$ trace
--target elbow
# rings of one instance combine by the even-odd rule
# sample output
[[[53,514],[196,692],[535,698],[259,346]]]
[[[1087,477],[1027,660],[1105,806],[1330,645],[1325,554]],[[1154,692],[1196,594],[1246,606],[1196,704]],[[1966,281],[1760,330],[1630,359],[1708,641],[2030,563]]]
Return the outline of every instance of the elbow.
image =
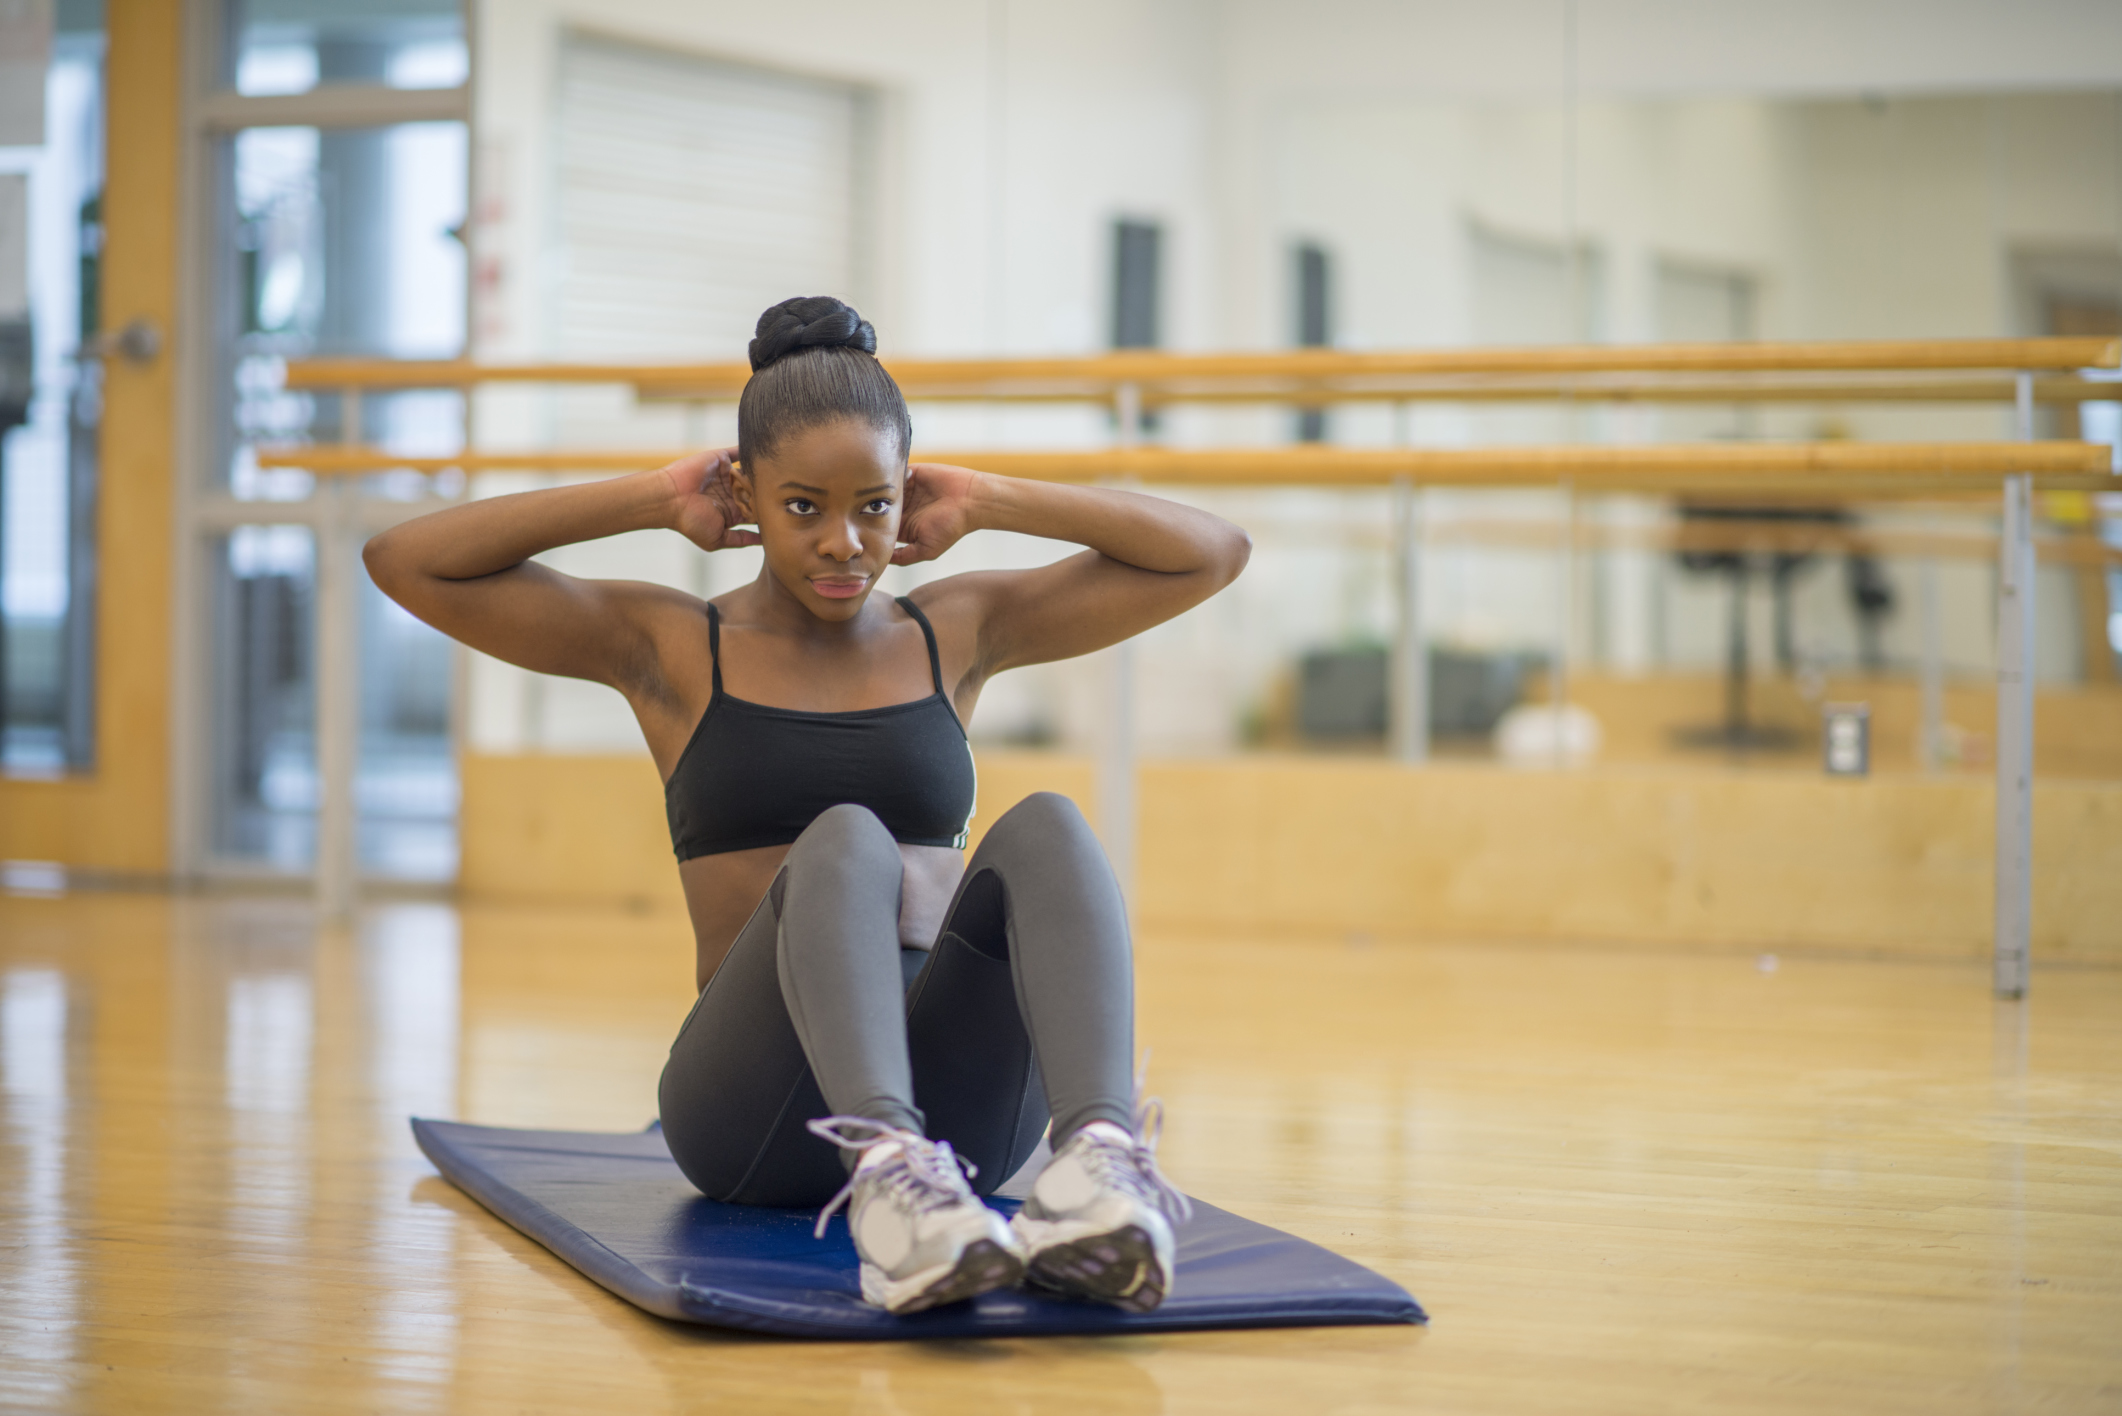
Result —
[[[371,538],[363,545],[362,556],[363,564],[371,579],[386,594],[398,600],[394,587],[399,572],[398,557],[394,554],[393,530],[385,530]]]
[[[1227,525],[1227,532],[1217,558],[1220,588],[1234,582],[1248,565],[1253,546],[1250,535],[1242,528],[1235,525]]]

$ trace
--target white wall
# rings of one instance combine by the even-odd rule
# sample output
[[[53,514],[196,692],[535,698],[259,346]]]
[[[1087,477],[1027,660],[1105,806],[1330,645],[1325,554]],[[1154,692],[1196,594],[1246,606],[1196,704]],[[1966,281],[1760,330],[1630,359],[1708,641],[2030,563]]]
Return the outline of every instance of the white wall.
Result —
[[[564,268],[551,225],[555,69],[562,31],[569,27],[867,86],[879,95],[876,199],[864,222],[872,279],[852,296],[877,326],[886,352],[931,354],[1096,349],[1106,340],[1107,240],[1114,217],[1151,216],[1167,229],[1166,342],[1206,348],[1220,339],[1206,154],[1210,53],[1198,41],[1213,11],[1203,0],[1137,4],[1100,0],[1065,7],[956,0],[768,6],[652,0],[573,4],[560,0],[501,0],[478,7],[478,356],[499,361],[552,356],[553,285]],[[478,661],[472,674],[471,741],[484,750],[633,748],[639,739],[615,694]],[[644,536],[551,558],[582,574],[644,574],[706,593],[728,589],[755,572],[756,557],[726,556],[713,565],[669,537]],[[983,412],[916,409],[917,438],[928,445],[1096,440],[1103,420],[1071,411],[1001,427]],[[479,436],[485,446],[537,445],[552,440],[551,400],[525,391],[482,399]],[[1068,681],[1041,686],[1037,673],[992,693],[991,714],[1012,729],[1085,714],[1044,704],[1073,694]],[[641,444],[734,439],[726,411],[691,429],[667,415],[636,420]],[[945,567],[1046,558],[1066,549],[1021,539],[957,553]],[[920,572],[894,572],[895,592],[919,582]],[[485,491],[518,484],[488,478]]]
[[[928,353],[1095,347],[1102,341],[1103,227],[1117,213],[1146,213],[1167,219],[1178,242],[1174,269],[1195,273],[1173,293],[1174,343],[1213,342],[1219,333],[1208,319],[1204,93],[1210,78],[1198,38],[1211,11],[1203,2],[1096,0],[1065,6],[918,0],[886,6],[842,0],[771,6],[678,0],[493,0],[479,8],[478,114],[485,190],[500,203],[480,234],[498,261],[497,324],[483,332],[488,357],[538,354],[546,304],[539,292],[551,234],[545,229],[555,57],[561,29],[569,27],[877,88],[884,100],[880,200],[872,218],[877,278],[864,300],[891,350]]]
[[[1512,0],[1476,6],[1429,0],[1095,0],[1067,7],[1013,0],[738,5],[722,0],[492,0],[478,16],[478,353],[497,360],[547,355],[557,254],[550,220],[554,55],[568,26],[871,86],[880,96],[879,165],[864,308],[893,352],[1077,352],[1103,346],[1112,218],[1149,215],[1167,230],[1166,342],[1175,348],[1276,347],[1290,342],[1289,246],[1314,239],[1334,252],[1339,342],[1366,346],[1459,344],[1486,338],[1471,252],[1477,228],[1536,243],[1584,242],[1596,332],[1617,341],[1653,338],[1660,260],[1731,270],[1754,280],[1764,337],[2014,333],[2013,251],[2122,247],[2122,5],[2056,0],[1802,0],[1771,7],[1726,0],[1575,0]],[[1388,626],[1377,496],[1291,493],[1204,496],[1253,530],[1259,550],[1240,587],[1152,637],[1143,657],[1146,750],[1218,750],[1302,647],[1379,636]],[[1595,595],[1596,566],[1578,584],[1574,653],[1606,649],[1623,668],[1714,662],[1722,611],[1715,595],[1638,563]],[[1439,637],[1501,648],[1551,645],[1562,596],[1552,556],[1458,550],[1432,557],[1426,586]],[[617,746],[638,741],[611,695],[483,667],[472,698],[475,743]],[[1331,436],[1349,443],[1648,438],[1662,431],[1653,413],[1508,416],[1432,407],[1399,424],[1386,409],[1336,413]],[[917,407],[916,440],[928,445],[1091,444],[1108,435],[1103,417],[1075,409],[1013,414]],[[2002,435],[1995,410],[1799,410],[1764,415],[1767,434],[1932,437]],[[1088,736],[1093,670],[1062,665],[995,686],[983,715],[1004,729]],[[562,553],[565,564],[633,566],[703,591],[729,588],[750,571],[737,557],[713,566],[663,537],[657,546]],[[1281,440],[1288,416],[1254,412],[1172,416],[1164,435],[1191,444]],[[533,394],[486,402],[479,436],[491,446],[549,437]],[[1803,613],[1820,656],[1850,651],[1836,574],[1816,577]],[[1433,497],[1433,517],[1552,519],[1553,497]],[[974,565],[1025,563],[1061,549],[1023,540],[967,547],[895,586]],[[1976,672],[1990,660],[1987,614],[1948,615],[1948,658]],[[729,437],[728,417],[698,426],[642,421],[643,442]],[[1981,606],[1987,569],[1949,571],[1948,605]],[[1913,610],[1888,629],[1890,652],[1908,649]]]
[[[1386,96],[1353,83],[1258,101],[1254,232],[1271,259],[1252,263],[1256,293],[1286,286],[1287,248],[1298,239],[1323,242],[1337,259],[1339,320],[1348,344],[1389,346],[1564,339],[1571,323],[1556,282],[1526,274],[1515,302],[1484,297],[1510,263],[1480,256],[1491,231],[1560,252],[1577,240],[1596,333],[1622,341],[1658,338],[1657,269],[1668,260],[1735,273],[1756,288],[1756,333],[1782,339],[2024,334],[2012,276],[2015,253],[2122,251],[2122,103],[2113,91],[1856,98],[1708,97],[1587,98],[1571,116],[1548,98]],[[1625,556],[1594,558],[1576,592],[1573,655],[1610,654],[1614,668],[1714,668],[1723,661],[1724,588]],[[1434,556],[1426,584],[1435,637],[1480,648],[1541,648],[1556,642],[1564,604],[1554,556],[1457,549]],[[1599,411],[1573,417],[1431,407],[1415,413],[1410,436],[1434,444],[1703,437],[1701,412]],[[1767,436],[1935,439],[2010,437],[2009,412],[1996,407],[1824,407],[1757,410],[1750,422]],[[1318,644],[1349,634],[1336,591],[1268,535],[1249,578],[1277,582]],[[1856,642],[1838,565],[1802,582],[1799,649],[1829,665],[1847,664]],[[1431,518],[1555,518],[1556,499],[1438,492]],[[1988,671],[1994,630],[1987,611],[1946,616],[1945,658],[1957,671]],[[2042,675],[2065,678],[2076,670],[2073,597],[2056,593],[2044,613]],[[1884,634],[1888,656],[1905,663],[1916,653],[1914,566],[1887,566],[1903,606]],[[1946,602],[1971,608],[1987,603],[1989,568],[1960,559],[1942,567]],[[1376,442],[1391,434],[1383,414],[1337,414],[1343,441]],[[1255,303],[1257,343],[1273,343],[1287,312],[1273,297]],[[1550,329],[1518,307],[1549,284]],[[1274,81],[1294,91],[1302,53]]]

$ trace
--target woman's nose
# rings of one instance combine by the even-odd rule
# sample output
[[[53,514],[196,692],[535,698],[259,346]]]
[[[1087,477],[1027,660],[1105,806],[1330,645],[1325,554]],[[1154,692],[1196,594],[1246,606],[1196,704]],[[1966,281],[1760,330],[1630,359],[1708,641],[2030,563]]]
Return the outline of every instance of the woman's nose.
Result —
[[[825,556],[843,562],[851,561],[862,552],[862,540],[858,529],[849,521],[841,520],[835,522],[827,529],[821,549]]]

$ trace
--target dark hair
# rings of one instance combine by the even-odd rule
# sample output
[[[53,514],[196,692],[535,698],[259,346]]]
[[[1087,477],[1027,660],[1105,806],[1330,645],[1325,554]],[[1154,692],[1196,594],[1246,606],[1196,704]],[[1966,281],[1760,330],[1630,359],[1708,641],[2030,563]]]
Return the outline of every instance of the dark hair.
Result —
[[[905,400],[895,381],[875,358],[875,329],[847,304],[829,296],[791,298],[768,309],[760,317],[748,351],[753,374],[741,393],[738,414],[739,457],[746,470],[753,467],[755,458],[770,457],[783,439],[812,427],[851,418],[896,435],[898,460],[905,461],[911,449],[911,423]]]

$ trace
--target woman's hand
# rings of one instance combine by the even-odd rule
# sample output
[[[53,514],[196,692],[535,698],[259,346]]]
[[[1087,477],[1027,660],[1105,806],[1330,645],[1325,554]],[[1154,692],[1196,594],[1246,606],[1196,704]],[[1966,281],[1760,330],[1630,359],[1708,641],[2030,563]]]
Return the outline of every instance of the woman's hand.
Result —
[[[910,463],[902,496],[902,507],[898,538],[902,542],[893,553],[892,564],[907,565],[935,559],[977,527],[971,506],[984,475],[966,468],[944,464]]]
[[[966,573],[922,585],[915,595],[938,632],[946,675],[952,674],[954,657],[971,656],[971,666],[958,681],[966,710],[984,679],[1010,668],[1071,658],[1109,646],[1183,613],[1230,583],[1246,565],[1251,543],[1242,529],[1198,508],[1141,493],[923,467],[921,472],[958,489],[955,496],[937,491],[905,539],[921,542],[894,559],[922,559],[932,539],[946,543],[969,530],[1014,532],[1083,546],[1085,551],[1030,570]]]
[[[673,502],[672,527],[706,552],[761,544],[758,532],[735,529],[754,520],[742,497],[735,462],[737,449],[729,448],[683,457],[659,470],[670,486]]]

